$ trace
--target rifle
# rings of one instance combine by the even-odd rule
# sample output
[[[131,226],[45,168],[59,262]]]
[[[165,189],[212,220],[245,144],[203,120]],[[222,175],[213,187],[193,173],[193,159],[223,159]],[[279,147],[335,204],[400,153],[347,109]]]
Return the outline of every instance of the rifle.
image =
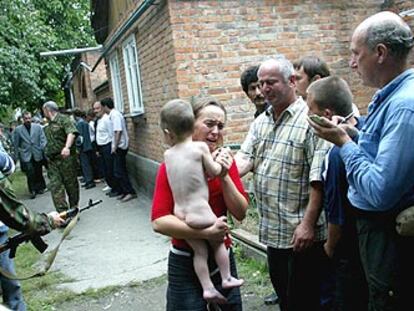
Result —
[[[17,247],[22,243],[30,241],[37,250],[42,253],[46,250],[48,246],[41,237],[40,235],[31,235],[22,232],[15,235],[9,238],[5,243],[0,245],[0,253],[1,253],[10,249],[9,257],[14,258],[16,253]],[[72,218],[78,214],[98,204],[102,203],[102,200],[92,201],[94,200],[90,199],[87,206],[80,208],[72,208],[59,214],[62,219],[68,220]]]

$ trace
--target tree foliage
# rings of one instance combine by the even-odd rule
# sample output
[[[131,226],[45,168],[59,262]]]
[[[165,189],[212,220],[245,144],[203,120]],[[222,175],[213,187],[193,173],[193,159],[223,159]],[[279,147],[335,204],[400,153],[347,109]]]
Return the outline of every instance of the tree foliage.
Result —
[[[69,49],[96,45],[90,25],[89,14],[89,0],[0,0],[0,107],[22,107],[30,110],[40,106],[46,99],[61,100],[63,91],[61,86],[65,73],[65,68],[71,61],[73,56],[64,56],[42,57],[38,53],[45,51]]]

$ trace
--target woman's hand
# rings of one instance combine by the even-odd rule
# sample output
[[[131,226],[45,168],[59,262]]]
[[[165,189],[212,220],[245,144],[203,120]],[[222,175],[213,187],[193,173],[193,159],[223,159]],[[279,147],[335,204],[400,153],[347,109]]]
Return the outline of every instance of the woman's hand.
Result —
[[[221,242],[223,241],[226,234],[229,230],[227,223],[227,218],[226,216],[222,216],[217,218],[216,222],[211,226],[205,229],[206,237],[206,239],[211,240],[219,241]]]
[[[228,148],[219,148],[218,150],[213,153],[213,157],[217,163],[219,163],[222,167],[222,171],[220,175],[220,177],[222,177],[226,176],[232,164],[233,160],[233,156],[231,150]]]

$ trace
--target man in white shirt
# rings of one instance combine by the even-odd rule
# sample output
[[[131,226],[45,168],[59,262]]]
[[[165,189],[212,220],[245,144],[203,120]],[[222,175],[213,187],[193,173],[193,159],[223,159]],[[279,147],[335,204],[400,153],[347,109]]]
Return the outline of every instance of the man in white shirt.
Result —
[[[112,99],[108,97],[102,100],[101,104],[105,112],[109,114],[109,118],[111,122],[113,131],[111,150],[111,152],[114,158],[114,175],[118,182],[121,189],[120,195],[118,198],[122,202],[126,202],[136,198],[136,194],[130,182],[128,175],[126,164],[126,156],[128,152],[129,139],[126,126],[125,120],[122,114],[114,108],[114,104]]]
[[[109,118],[109,114],[106,114],[101,102],[98,101],[93,104],[93,109],[98,119],[96,127],[96,141],[98,148],[98,150],[103,159],[104,165],[104,174],[106,182],[111,189],[112,190],[106,194],[110,197],[115,197],[120,195],[121,193],[120,183],[116,179],[114,175],[114,158],[111,153],[112,145],[113,132],[112,123]]]

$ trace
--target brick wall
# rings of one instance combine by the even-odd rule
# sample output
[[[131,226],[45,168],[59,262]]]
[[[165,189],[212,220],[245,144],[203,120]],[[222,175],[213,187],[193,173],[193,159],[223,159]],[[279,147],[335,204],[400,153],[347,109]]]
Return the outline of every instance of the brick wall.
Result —
[[[106,70],[105,63],[101,62],[93,72],[91,72],[84,67],[79,67],[76,71],[73,80],[72,89],[75,100],[75,106],[81,109],[86,111],[91,108],[96,99],[96,96],[93,90],[107,80]],[[92,68],[93,68],[101,53],[97,51],[90,52],[84,53],[80,56],[80,60],[82,61]],[[82,90],[84,87],[84,94],[82,94]]]
[[[164,150],[162,146],[160,132],[158,124],[159,112],[163,104],[172,98],[177,98],[177,85],[172,32],[169,21],[169,11],[166,1],[160,1],[157,5],[150,8],[138,21],[130,30],[119,43],[115,49],[118,57],[119,62],[124,106],[124,112],[127,116],[127,125],[130,137],[130,150],[144,157],[155,160],[162,160],[162,155]],[[135,117],[128,116],[130,111],[128,97],[125,71],[122,52],[122,42],[131,35],[134,35],[137,43],[137,52],[139,60],[144,107],[145,111],[144,115]],[[107,64],[108,80],[111,81],[109,69]],[[109,84],[112,92],[112,83]],[[136,3],[138,8],[140,1]]]
[[[353,29],[366,17],[392,5],[397,11],[414,7],[414,1],[381,1],[377,0],[357,1],[315,1],[281,0],[277,1],[263,0],[250,1],[216,0],[203,1],[177,0],[161,0],[147,11],[125,37],[131,34],[135,34],[140,65],[145,113],[142,117],[127,118],[131,141],[131,150],[144,157],[158,161],[162,160],[163,147],[158,124],[158,113],[163,103],[178,96],[184,99],[189,99],[193,96],[214,95],[225,104],[228,112],[226,143],[242,143],[253,117],[254,109],[241,90],[239,79],[242,72],[246,67],[260,62],[278,53],[282,53],[292,61],[306,55],[317,55],[328,62],[333,74],[339,75],[348,81],[355,97],[354,101],[364,113],[374,90],[364,87],[355,73],[352,73],[348,66],[349,56],[349,42]],[[125,75],[121,48],[122,40],[116,49],[121,72],[125,113],[129,112]],[[136,1],[136,8],[142,1]],[[127,12],[132,12],[134,8],[129,8]]]
[[[317,55],[328,62],[333,74],[340,75],[350,83],[356,103],[364,113],[367,105],[374,91],[361,85],[359,78],[348,67],[349,55],[349,40],[353,30],[363,19],[385,7],[384,1],[369,0],[365,1],[313,1],[281,0],[279,1],[170,1],[171,20],[177,56],[177,75],[179,94],[182,98],[207,94],[214,95],[225,103],[229,113],[226,138],[227,142],[241,143],[252,119],[253,109],[241,89],[239,81],[240,74],[247,66],[255,64],[277,53],[282,53],[292,61],[306,55]],[[385,1],[389,3],[393,2],[395,8],[414,7],[414,1]]]

